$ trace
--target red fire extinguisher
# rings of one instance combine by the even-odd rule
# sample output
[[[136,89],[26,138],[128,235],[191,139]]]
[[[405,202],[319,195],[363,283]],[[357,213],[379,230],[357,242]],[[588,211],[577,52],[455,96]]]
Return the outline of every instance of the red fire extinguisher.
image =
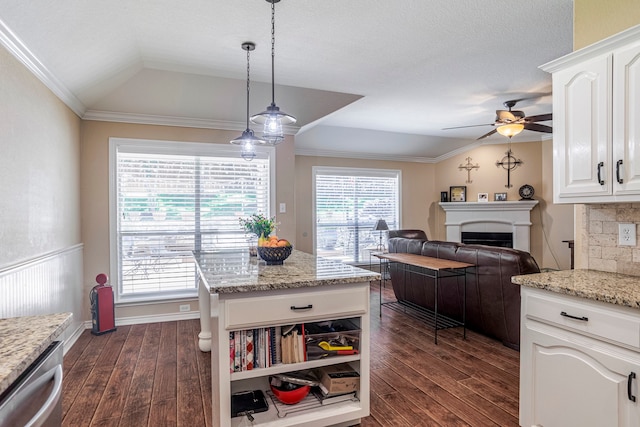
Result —
[[[106,333],[111,332],[116,330],[115,324],[114,297],[112,287],[107,284],[108,278],[107,274],[101,273],[96,276],[96,281],[98,284],[91,289],[90,296],[92,319],[92,329],[91,333],[95,335],[100,335]]]

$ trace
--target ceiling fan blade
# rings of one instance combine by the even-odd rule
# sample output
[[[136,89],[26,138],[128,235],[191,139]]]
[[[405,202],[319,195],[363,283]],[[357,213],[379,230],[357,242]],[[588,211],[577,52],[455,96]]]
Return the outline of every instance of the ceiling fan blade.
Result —
[[[495,129],[483,135],[476,139],[477,140],[483,139],[487,137],[492,135],[497,132],[497,129]]]
[[[547,121],[552,120],[552,114],[550,113],[548,114],[542,114],[533,116],[525,117],[525,120],[530,122],[534,122]]]
[[[548,133],[552,133],[552,127],[540,124],[534,123],[525,123],[524,125],[524,129],[540,132]]]
[[[495,123],[491,123],[487,124],[483,124],[473,125],[461,126],[453,127],[443,128],[440,130],[446,130],[457,129],[473,127],[486,126],[493,126],[494,124]]]

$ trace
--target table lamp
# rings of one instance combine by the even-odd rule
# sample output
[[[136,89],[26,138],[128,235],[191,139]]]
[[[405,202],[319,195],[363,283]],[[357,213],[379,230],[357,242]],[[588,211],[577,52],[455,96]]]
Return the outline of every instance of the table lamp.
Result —
[[[389,230],[388,226],[385,220],[383,219],[379,219],[375,224],[373,230],[375,231],[379,231],[379,244],[377,248],[377,250],[382,251],[386,250],[382,242],[382,232],[385,231]]]

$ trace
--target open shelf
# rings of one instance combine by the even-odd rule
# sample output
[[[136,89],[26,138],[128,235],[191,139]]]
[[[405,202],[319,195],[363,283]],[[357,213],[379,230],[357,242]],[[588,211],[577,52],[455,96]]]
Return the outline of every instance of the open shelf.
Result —
[[[280,364],[265,368],[259,368],[248,371],[244,371],[231,373],[230,378],[231,381],[238,381],[248,379],[261,377],[294,371],[303,370],[342,363],[347,363],[360,360],[360,355],[349,355],[347,356],[343,356],[329,357],[311,361],[289,364]]]

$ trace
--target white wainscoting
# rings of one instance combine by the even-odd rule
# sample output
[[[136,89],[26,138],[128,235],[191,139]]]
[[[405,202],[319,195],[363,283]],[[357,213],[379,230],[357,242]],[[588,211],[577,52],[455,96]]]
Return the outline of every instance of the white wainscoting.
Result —
[[[65,352],[71,347],[84,328],[84,324],[82,320],[83,304],[89,304],[88,300],[84,302],[83,269],[83,245],[79,244],[4,268],[0,272],[0,318],[40,315],[62,312],[73,312],[73,321],[61,337],[64,342]]]

